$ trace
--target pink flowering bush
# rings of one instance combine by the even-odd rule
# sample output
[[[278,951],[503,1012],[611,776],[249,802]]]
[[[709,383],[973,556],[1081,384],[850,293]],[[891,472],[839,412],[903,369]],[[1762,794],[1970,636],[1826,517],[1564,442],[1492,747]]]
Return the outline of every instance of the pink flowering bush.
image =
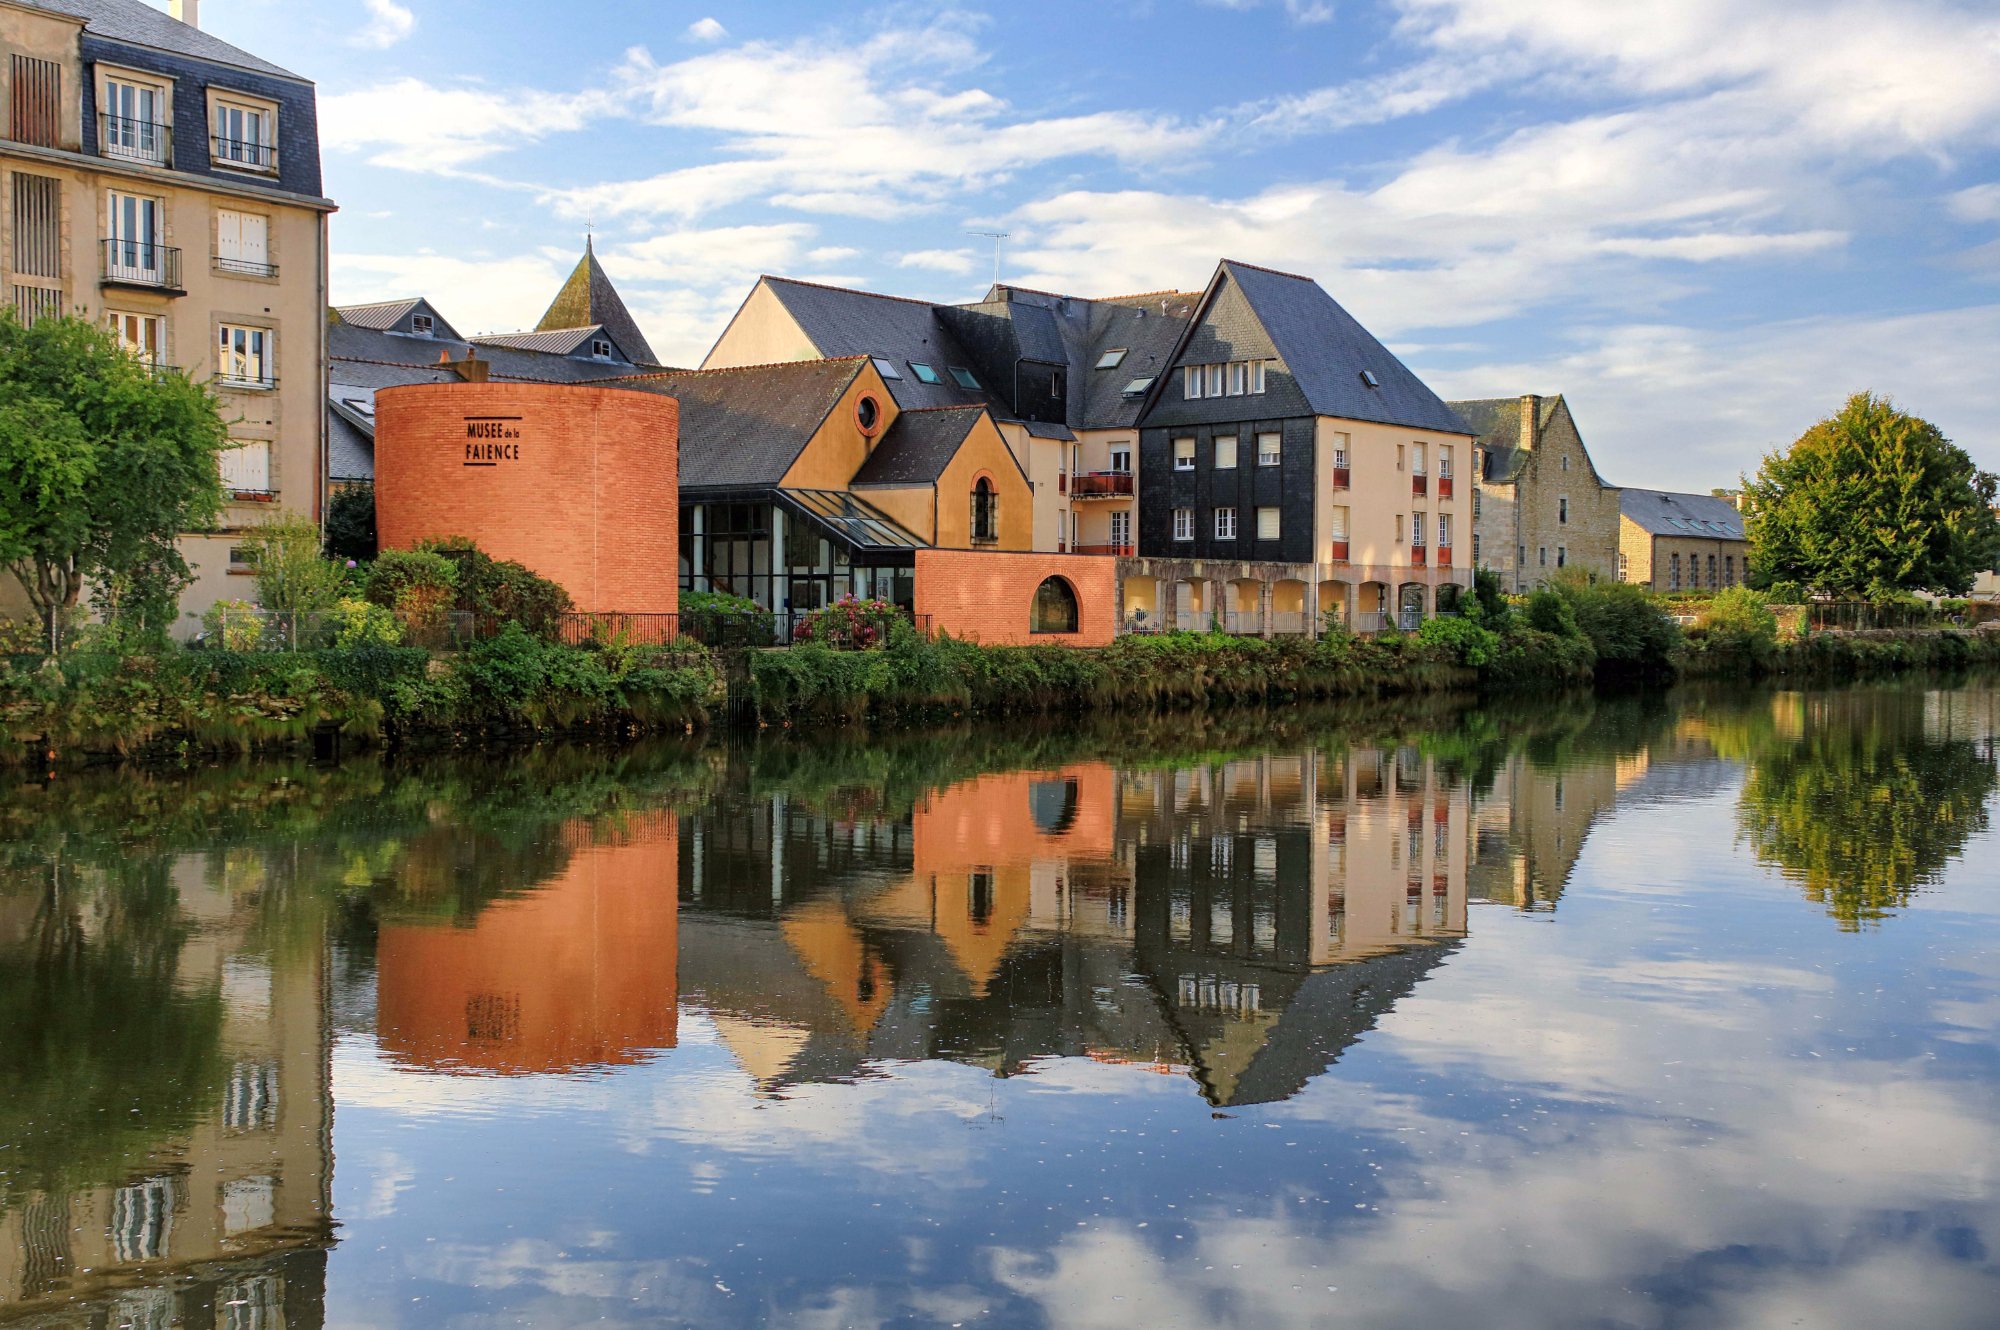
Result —
[[[794,642],[815,643],[842,649],[866,649],[883,647],[888,642],[891,624],[902,615],[893,603],[877,599],[862,599],[847,594],[831,605],[811,612],[800,619],[794,631]]]

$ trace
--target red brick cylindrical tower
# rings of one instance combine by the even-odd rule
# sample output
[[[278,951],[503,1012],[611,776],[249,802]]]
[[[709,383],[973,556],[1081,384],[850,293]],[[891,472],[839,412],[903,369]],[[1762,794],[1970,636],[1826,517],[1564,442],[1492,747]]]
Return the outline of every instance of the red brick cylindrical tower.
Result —
[[[513,560],[565,587],[580,611],[675,614],[678,602],[678,402],[644,390],[610,386],[470,382],[390,387],[376,393],[376,511],[379,544],[386,549],[406,549],[427,538],[465,537],[496,558]]]

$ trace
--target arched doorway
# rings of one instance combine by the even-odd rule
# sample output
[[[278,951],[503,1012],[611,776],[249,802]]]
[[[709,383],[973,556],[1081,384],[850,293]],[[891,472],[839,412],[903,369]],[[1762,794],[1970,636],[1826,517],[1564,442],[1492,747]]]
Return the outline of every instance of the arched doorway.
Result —
[[[1306,582],[1294,579],[1281,579],[1273,583],[1271,589],[1271,614],[1270,631],[1275,635],[1306,635],[1310,629],[1306,607]]]
[[[1262,615],[1262,600],[1263,582],[1253,579],[1235,579],[1229,583],[1224,627],[1227,632],[1250,635],[1261,634],[1263,630]]]
[[[1079,606],[1074,588],[1066,578],[1053,576],[1043,580],[1038,587],[1032,602],[1030,629],[1031,634],[1072,634],[1078,632],[1079,618]]]
[[[1190,578],[1175,582],[1171,627],[1189,631],[1207,631],[1211,626],[1210,584],[1206,579]]]
[[[1143,575],[1132,575],[1123,579],[1121,615],[1121,630],[1127,632],[1158,632],[1169,626],[1164,622],[1160,600],[1160,583],[1157,578]]]
[[[1388,626],[1389,590],[1387,584],[1375,581],[1361,583],[1359,604],[1355,617],[1354,628],[1357,633],[1368,634],[1380,632]]]
[[[1317,608],[1323,624],[1330,614],[1340,623],[1352,630],[1354,609],[1352,602],[1353,589],[1350,583],[1337,580],[1325,580],[1318,584]]]
[[[1434,597],[1436,613],[1441,614],[1457,614],[1461,612],[1461,603],[1464,589],[1456,583],[1445,583],[1436,588]]]
[[[1427,590],[1423,583],[1404,583],[1399,590],[1397,616],[1397,626],[1401,631],[1412,632],[1420,628],[1426,613]]]

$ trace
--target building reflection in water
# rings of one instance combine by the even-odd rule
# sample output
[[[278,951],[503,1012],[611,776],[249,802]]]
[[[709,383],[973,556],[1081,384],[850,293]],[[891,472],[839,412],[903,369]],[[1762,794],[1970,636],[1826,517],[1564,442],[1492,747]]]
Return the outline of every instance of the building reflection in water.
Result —
[[[0,893],[0,953],[12,958],[63,950],[80,973],[102,975],[90,954],[130,946],[148,955],[135,972],[157,992],[120,988],[129,1000],[178,1008],[177,1020],[211,1012],[218,1037],[172,1068],[209,1088],[184,1128],[167,1128],[153,1141],[107,1135],[122,1124],[83,1121],[53,1127],[71,1155],[59,1172],[89,1171],[102,1161],[105,1175],[64,1187],[0,1197],[0,1323],[156,1330],[211,1325],[226,1330],[309,1330],[324,1323],[326,1250],[332,1244],[330,1038],[326,932],[322,912],[299,911],[279,937],[272,935],[263,860],[251,853],[180,856],[166,865],[165,914],[124,928],[115,889]],[[70,1049],[73,1076],[91,1051]],[[115,1112],[147,1122],[141,1108],[118,1105]],[[52,989],[62,982],[46,969],[37,979]],[[108,1026],[90,1032],[109,1043],[117,1036]]]
[[[656,810],[605,819],[573,819],[553,831],[568,854],[565,868],[527,891],[488,903],[468,921],[384,919],[377,939],[377,1034],[381,1048],[398,1063],[434,1071],[514,1075],[574,1072],[638,1062],[675,1045],[677,1032],[677,831],[674,813]]]
[[[723,800],[689,820],[682,839],[682,983],[762,1091],[862,1074],[870,1060],[946,1058],[1016,1075],[1041,1057],[1072,1056],[1191,1077],[1218,1107],[1287,1098],[1330,1064],[1464,935],[1471,824],[1469,791],[1415,750],[1354,749],[1337,755],[1277,755],[1193,768],[1124,773],[1098,762],[1044,772],[989,774],[930,792],[902,819],[845,820],[784,799]]]

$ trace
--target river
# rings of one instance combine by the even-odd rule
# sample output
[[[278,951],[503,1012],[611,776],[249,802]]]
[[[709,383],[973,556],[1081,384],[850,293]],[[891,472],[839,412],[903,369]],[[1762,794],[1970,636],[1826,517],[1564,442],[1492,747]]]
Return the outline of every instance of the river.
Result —
[[[719,744],[228,766],[188,774],[94,771],[0,789],[0,1325],[250,1330],[437,1326],[1164,1327],[1992,1327],[2000,1323],[2000,847],[1995,827],[2000,687],[1981,683],[1796,692],[1707,691],[1448,709],[1366,707]]]

